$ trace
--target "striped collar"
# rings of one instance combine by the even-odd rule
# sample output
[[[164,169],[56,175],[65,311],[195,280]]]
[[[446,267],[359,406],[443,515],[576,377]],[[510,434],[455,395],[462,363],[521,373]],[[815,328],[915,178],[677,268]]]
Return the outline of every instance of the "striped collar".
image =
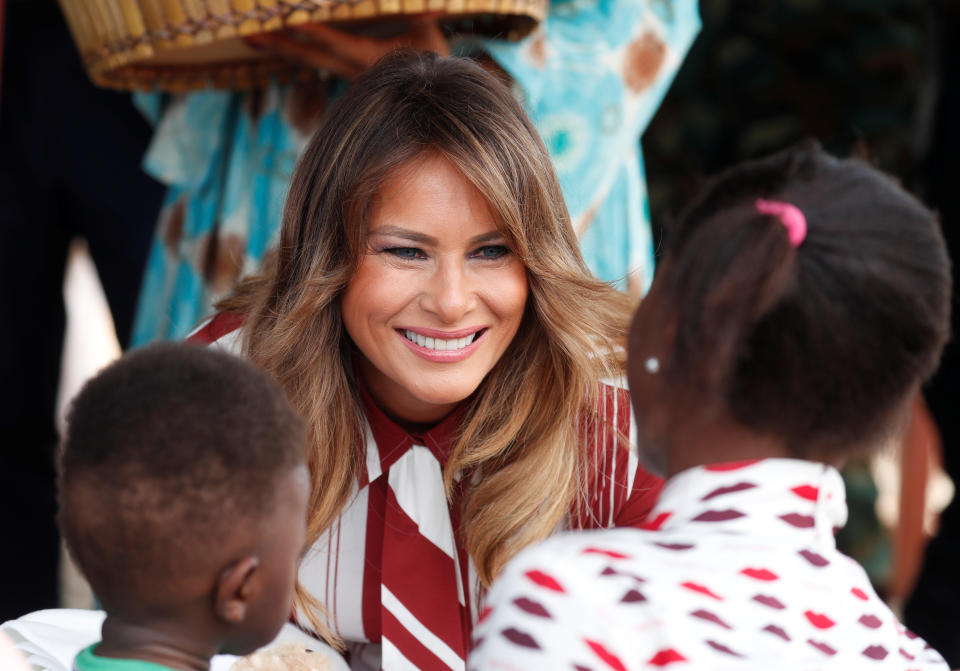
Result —
[[[441,468],[445,466],[447,458],[454,444],[467,408],[467,401],[462,402],[436,425],[421,433],[413,433],[402,427],[389,417],[375,402],[362,378],[357,374],[361,403],[367,422],[365,441],[366,445],[366,481],[359,484],[363,487],[374,481],[384,473],[414,445],[420,445],[428,448],[440,464]]]

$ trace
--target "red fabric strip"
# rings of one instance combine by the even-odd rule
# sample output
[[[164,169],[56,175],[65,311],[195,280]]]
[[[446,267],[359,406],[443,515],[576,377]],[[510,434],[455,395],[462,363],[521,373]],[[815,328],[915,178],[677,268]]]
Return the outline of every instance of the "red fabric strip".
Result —
[[[362,594],[362,618],[365,637],[373,643],[381,640],[381,566],[383,550],[384,519],[386,503],[386,493],[388,486],[386,478],[379,478],[368,487],[368,505],[365,547],[365,561]]]
[[[222,312],[213,317],[205,326],[187,338],[187,342],[202,345],[208,345],[215,342],[224,336],[240,328],[246,319],[246,315],[238,312]]]
[[[420,671],[449,671],[449,667],[409,632],[403,626],[390,612],[384,609],[383,614],[383,622],[384,636],[389,639],[404,656]]]
[[[462,629],[462,614],[459,602],[456,569],[453,559],[420,533],[417,525],[400,506],[392,490],[388,486],[386,504],[386,524],[384,529],[383,544],[386,560],[383,565],[383,583],[422,624],[464,658],[467,648],[467,638]],[[461,617],[456,617],[454,613],[461,613]]]
[[[615,517],[614,526],[623,527],[642,527],[660,495],[664,483],[663,480],[645,471],[642,467],[638,465],[629,499],[624,504]],[[624,482],[626,478],[626,472],[624,472]]]

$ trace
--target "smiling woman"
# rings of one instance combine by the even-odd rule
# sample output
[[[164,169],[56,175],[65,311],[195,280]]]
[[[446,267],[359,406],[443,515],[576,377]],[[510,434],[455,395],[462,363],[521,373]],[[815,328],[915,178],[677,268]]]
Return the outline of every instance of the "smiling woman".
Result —
[[[373,205],[367,231],[367,250],[341,301],[346,330],[359,350],[358,366],[373,397],[390,415],[408,422],[427,423],[439,421],[477,389],[513,340],[524,313],[528,291],[524,265],[507,244],[481,193],[443,156],[432,153],[411,162],[386,179]]]
[[[480,615],[480,595],[511,555],[560,529],[639,524],[650,508],[661,483],[642,470],[629,444],[630,412],[620,381],[631,299],[588,274],[545,148],[517,102],[500,82],[473,62],[400,51],[356,81],[338,101],[297,167],[285,209],[281,243],[260,275],[250,278],[194,338],[243,352],[277,378],[308,423],[313,446],[310,548],[301,567],[297,621],[314,633],[347,643],[353,668],[463,669],[473,625]]]

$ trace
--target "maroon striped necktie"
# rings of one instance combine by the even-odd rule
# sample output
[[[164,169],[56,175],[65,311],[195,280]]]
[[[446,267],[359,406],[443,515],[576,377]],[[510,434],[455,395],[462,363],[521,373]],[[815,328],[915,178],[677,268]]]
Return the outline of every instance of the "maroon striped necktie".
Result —
[[[454,533],[459,523],[456,502],[451,510],[444,490],[442,469],[463,415],[462,407],[423,435],[411,435],[393,422],[374,404],[366,389],[362,389],[363,402],[377,449],[366,452],[368,461],[378,460],[379,464],[368,463],[368,475],[371,479],[368,524],[382,523],[380,602],[382,668],[386,671],[464,669],[472,621],[469,599],[469,562]]]

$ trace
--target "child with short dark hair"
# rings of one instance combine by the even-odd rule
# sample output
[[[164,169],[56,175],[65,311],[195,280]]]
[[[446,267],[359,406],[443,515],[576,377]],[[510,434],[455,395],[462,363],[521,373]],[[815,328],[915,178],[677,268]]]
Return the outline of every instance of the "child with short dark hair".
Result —
[[[887,177],[858,161],[833,159],[810,142],[735,168],[714,180],[673,230],[652,288],[636,314],[629,342],[629,379],[641,457],[648,469],[669,478],[645,530],[611,530],[556,537],[516,557],[490,592],[488,615],[476,631],[471,669],[620,669],[787,670],[947,669],[941,657],[901,625],[872,589],[862,568],[837,550],[833,532],[846,522],[845,492],[836,467],[852,455],[880,447],[907,428],[912,398],[935,369],[948,335],[951,293],[950,265],[936,217]]]
[[[305,428],[277,384],[250,364],[232,355],[188,345],[156,345],[127,355],[92,379],[74,400],[59,458],[59,524],[74,558],[107,612],[100,642],[82,651],[75,660],[76,671],[205,670],[215,652],[245,654],[271,641],[290,614],[299,558],[304,542],[309,491]]]

